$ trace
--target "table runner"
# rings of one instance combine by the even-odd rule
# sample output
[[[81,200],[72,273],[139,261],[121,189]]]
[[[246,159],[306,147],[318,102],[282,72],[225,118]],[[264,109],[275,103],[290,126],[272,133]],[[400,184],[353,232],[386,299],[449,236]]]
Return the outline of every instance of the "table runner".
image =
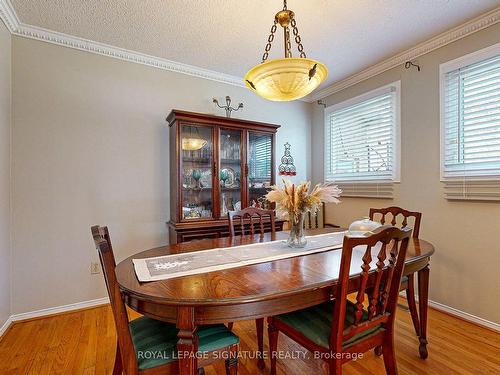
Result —
[[[198,274],[255,264],[300,256],[341,248],[345,232],[337,232],[311,236],[307,236],[307,245],[303,248],[289,248],[284,240],[270,241],[224,248],[220,248],[156,257],[140,259],[133,259],[134,268],[139,281],[143,282],[165,280],[178,277]]]

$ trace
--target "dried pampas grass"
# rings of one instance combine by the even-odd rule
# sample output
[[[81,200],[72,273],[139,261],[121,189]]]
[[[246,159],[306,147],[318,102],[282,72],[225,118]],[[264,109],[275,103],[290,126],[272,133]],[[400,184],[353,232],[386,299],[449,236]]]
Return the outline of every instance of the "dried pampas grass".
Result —
[[[342,192],[337,186],[331,183],[317,184],[310,193],[311,182],[304,182],[298,185],[293,184],[288,180],[283,180],[284,186],[281,188],[276,185],[271,188],[272,189],[266,196],[267,200],[276,204],[276,208],[279,212],[289,216],[297,216],[306,212],[316,213],[319,209],[322,202],[329,203],[340,203],[339,198]]]

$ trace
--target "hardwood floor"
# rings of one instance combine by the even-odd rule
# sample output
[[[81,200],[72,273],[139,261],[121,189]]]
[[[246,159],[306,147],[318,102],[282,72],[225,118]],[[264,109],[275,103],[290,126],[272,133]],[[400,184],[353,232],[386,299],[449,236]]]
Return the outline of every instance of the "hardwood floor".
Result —
[[[113,319],[109,305],[95,308],[13,324],[0,341],[0,374],[31,374],[35,375],[54,374],[111,374],[114,357],[116,341]],[[477,326],[434,310],[429,311],[429,358],[424,361],[418,357],[417,343],[409,314],[399,309],[397,314],[396,341],[397,360],[400,374],[432,375],[465,374],[477,375],[490,374],[500,374],[500,334]],[[312,358],[307,359],[278,359],[278,374],[326,374],[322,361]],[[344,374],[385,374],[383,360],[371,352],[365,354],[364,358],[344,366]],[[235,332],[241,337],[241,351],[256,349],[255,325],[253,321],[235,323]],[[240,363],[239,374],[267,374],[269,367],[262,371],[257,368],[256,360],[252,358],[241,358]],[[279,350],[303,352],[303,348],[280,334]],[[224,363],[220,362],[213,366],[206,368],[206,375],[225,374]]]

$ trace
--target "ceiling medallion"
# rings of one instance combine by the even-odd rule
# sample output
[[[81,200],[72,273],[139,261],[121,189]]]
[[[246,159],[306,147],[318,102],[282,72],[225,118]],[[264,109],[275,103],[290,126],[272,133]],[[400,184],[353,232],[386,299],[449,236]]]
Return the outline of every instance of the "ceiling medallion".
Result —
[[[306,57],[296,23],[294,12],[287,9],[287,1],[285,0],[283,10],[277,13],[271,31],[262,59],[261,63],[248,71],[245,77],[245,82],[248,88],[255,92],[263,98],[274,101],[290,101],[302,98],[314,91],[326,78],[328,74],[328,70],[324,64]],[[284,34],[285,58],[267,61],[278,24],[284,28]],[[290,25],[301,57],[292,57],[290,33]]]

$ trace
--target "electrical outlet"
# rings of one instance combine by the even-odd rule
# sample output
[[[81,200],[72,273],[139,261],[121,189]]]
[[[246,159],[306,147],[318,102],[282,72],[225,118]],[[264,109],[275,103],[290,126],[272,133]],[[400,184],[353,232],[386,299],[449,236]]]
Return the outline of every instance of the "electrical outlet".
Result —
[[[90,270],[91,274],[99,274],[100,272],[100,268],[99,263],[93,262],[91,262],[91,265]]]

